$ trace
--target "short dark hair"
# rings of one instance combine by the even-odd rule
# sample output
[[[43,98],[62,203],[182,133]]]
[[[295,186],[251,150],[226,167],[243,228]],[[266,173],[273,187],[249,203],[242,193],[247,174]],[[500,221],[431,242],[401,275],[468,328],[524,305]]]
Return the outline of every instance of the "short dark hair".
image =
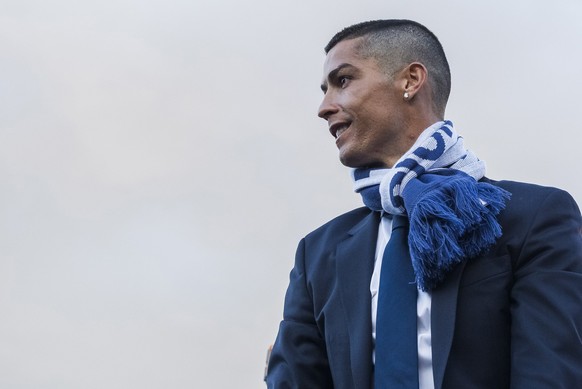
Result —
[[[433,102],[439,114],[444,114],[451,87],[451,78],[449,65],[442,46],[436,36],[424,26],[419,23],[409,20],[390,19],[392,20],[378,20],[362,22],[345,28],[334,36],[324,48],[326,54],[341,41],[363,37],[363,41],[358,49],[361,56],[375,58],[390,77],[405,66],[413,62],[420,62],[427,68],[429,75],[429,81],[433,90]]]

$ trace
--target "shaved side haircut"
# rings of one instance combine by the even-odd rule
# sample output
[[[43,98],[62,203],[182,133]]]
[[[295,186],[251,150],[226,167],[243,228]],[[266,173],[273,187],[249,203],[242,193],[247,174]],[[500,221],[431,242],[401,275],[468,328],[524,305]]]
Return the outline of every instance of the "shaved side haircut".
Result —
[[[324,48],[326,54],[337,44],[342,41],[358,38],[362,38],[362,42],[358,49],[358,54],[365,58],[373,57],[390,78],[396,73],[412,62],[420,62],[428,69],[428,79],[433,91],[433,103],[436,111],[443,117],[451,87],[451,78],[449,65],[442,46],[436,36],[424,26],[414,21],[393,19],[395,20],[379,20],[363,22],[346,28],[336,34]]]

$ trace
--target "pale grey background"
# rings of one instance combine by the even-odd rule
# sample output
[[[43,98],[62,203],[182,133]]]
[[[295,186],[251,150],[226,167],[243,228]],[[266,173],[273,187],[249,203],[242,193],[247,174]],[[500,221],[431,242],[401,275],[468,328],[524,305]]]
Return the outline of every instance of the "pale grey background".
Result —
[[[533,1],[213,1],[149,0],[53,1],[0,0],[0,388],[260,388],[266,348],[274,340],[281,315],[283,297],[297,242],[304,235],[333,216],[360,205],[324,122],[315,115],[322,95],[319,89],[325,42],[347,24],[374,18],[412,18],[426,24],[439,36],[450,59],[454,89],[447,114],[480,157],[488,162],[490,177],[516,179],[563,187],[582,202],[582,184],[579,179],[581,130],[579,116],[582,91],[582,4],[579,0]]]

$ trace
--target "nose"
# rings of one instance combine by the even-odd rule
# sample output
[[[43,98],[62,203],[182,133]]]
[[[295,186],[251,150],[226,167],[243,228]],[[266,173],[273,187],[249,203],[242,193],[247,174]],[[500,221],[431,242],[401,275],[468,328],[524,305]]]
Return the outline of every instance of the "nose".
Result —
[[[328,120],[331,115],[339,111],[339,109],[336,103],[333,101],[331,93],[326,93],[319,107],[318,112],[318,116],[324,120]]]

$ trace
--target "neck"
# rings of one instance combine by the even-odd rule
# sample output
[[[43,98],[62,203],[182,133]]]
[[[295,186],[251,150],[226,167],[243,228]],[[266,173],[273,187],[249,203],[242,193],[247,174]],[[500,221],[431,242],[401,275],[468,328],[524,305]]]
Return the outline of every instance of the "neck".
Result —
[[[400,149],[396,155],[387,156],[382,167],[392,168],[401,157],[410,150],[423,132],[429,127],[437,122],[444,121],[444,119],[435,114],[431,114],[412,118],[405,126],[404,138]]]

